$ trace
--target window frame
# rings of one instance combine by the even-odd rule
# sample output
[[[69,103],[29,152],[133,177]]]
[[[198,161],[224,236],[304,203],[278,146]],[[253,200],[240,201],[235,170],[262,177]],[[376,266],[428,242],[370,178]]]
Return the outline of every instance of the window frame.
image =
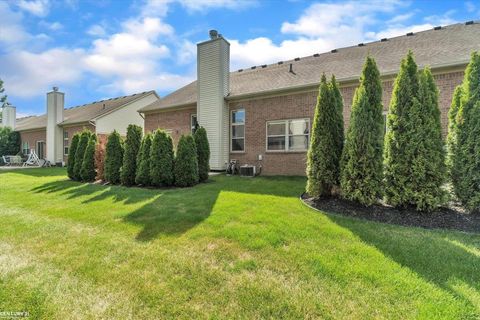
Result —
[[[69,140],[68,131],[64,131],[63,134],[63,152],[64,156],[68,156],[69,152],[69,146],[70,148],[69,142],[70,142]],[[67,146],[65,146],[65,141],[67,141]],[[67,152],[65,152],[65,150],[67,147]],[[65,135],[66,133],[66,137]]]
[[[308,130],[307,138],[309,146],[310,141],[311,127],[311,123],[310,118],[288,118],[290,119],[270,120],[266,121],[265,126],[265,151],[269,153],[304,153],[308,151],[308,145],[306,149],[298,149],[294,150],[290,149],[290,142],[289,140],[290,136],[301,136],[299,135],[289,135],[289,126],[291,121],[295,121],[302,120],[306,121]],[[268,137],[285,137],[285,149],[281,150],[270,150],[268,147]],[[285,124],[285,131],[284,135],[268,135],[268,128],[269,124]]]
[[[230,110],[230,116],[229,120],[230,126],[230,153],[245,153],[246,147],[246,129],[245,131],[246,125],[246,113],[245,108],[241,107],[238,108]],[[233,136],[233,127],[236,126],[240,126],[243,125],[244,129],[243,140],[244,142],[243,146],[243,150],[234,150],[232,149],[233,145],[232,143],[234,139],[242,139],[237,137],[235,138]],[[232,120],[233,112],[243,111],[244,115],[244,119],[243,123],[233,123]]]
[[[22,154],[27,155],[31,154],[30,153],[30,146],[28,141],[23,141],[22,144]],[[25,152],[23,151],[27,150],[27,152]],[[26,145],[26,149],[25,147]]]
[[[190,114],[190,125],[191,133],[193,136],[195,128],[198,123],[198,118],[196,113],[192,114]],[[194,125],[193,120],[194,116],[196,120],[195,122],[196,122]]]

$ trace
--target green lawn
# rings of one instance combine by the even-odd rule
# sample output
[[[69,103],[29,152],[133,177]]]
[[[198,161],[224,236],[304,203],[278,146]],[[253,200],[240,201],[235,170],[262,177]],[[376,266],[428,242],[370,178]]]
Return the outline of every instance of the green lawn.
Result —
[[[476,319],[480,317],[480,235],[448,231],[432,231],[388,225],[322,214],[305,207],[297,197],[304,189],[305,178],[244,178],[217,176],[208,183],[185,189],[151,190],[83,184],[67,181],[64,169],[33,169],[14,171],[0,171],[0,311],[29,311],[31,319],[110,318],[146,319],[151,318],[242,318],[411,319]]]

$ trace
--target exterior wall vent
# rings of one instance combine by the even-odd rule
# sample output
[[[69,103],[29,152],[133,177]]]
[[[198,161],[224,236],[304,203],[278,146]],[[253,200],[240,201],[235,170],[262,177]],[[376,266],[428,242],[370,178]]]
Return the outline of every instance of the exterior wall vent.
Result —
[[[381,42],[385,42],[389,40],[387,38],[383,38],[382,37]]]
[[[265,68],[268,66],[265,64],[260,67]]]
[[[256,66],[252,66],[251,68],[252,70],[256,69]]]
[[[359,43],[358,46],[361,47],[365,46],[365,44],[363,43]]]
[[[312,56],[315,57],[319,57],[321,55],[317,53],[316,53]]]
[[[283,64],[283,61],[279,61],[278,64],[279,65]]]
[[[433,28],[435,29],[433,30],[439,30],[443,28],[441,26],[437,26]]]
[[[470,25],[474,24],[474,21],[470,20],[472,21],[468,21],[464,24],[466,25]]]
[[[243,70],[244,69],[239,69],[238,72],[242,72]]]
[[[293,60],[295,61],[299,61],[301,59],[298,57]]]
[[[332,48],[331,53],[335,53],[339,51],[337,49],[333,49]]]
[[[410,32],[405,35],[409,36],[413,36],[414,33],[412,32]]]

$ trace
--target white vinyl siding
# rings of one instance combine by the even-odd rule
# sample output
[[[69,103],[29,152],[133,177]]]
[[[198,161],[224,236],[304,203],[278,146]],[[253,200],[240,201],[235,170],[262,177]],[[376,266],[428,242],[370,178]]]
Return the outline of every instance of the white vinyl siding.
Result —
[[[269,121],[266,124],[266,151],[288,151],[293,152],[297,151],[302,152],[307,151],[309,142],[310,124],[310,119],[291,119],[287,120]]]

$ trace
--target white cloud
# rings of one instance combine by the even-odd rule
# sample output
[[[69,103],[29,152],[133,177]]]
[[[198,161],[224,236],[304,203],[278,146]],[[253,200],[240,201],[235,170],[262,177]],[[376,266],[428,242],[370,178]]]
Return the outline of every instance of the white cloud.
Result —
[[[4,72],[3,79],[8,85],[9,92],[19,97],[28,97],[37,96],[46,92],[48,88],[54,85],[64,84],[71,84],[79,80],[82,74],[82,69],[78,65],[84,55],[84,51],[80,49],[71,50],[58,48],[42,52],[37,54],[22,50],[14,52],[2,57],[0,64],[2,72]]]
[[[476,8],[475,4],[470,1],[466,1],[468,2],[465,2],[465,6],[468,12],[472,13],[473,12],[477,9]]]
[[[172,35],[174,31],[173,27],[163,22],[161,19],[157,18],[146,17],[141,19],[131,19],[126,21],[123,25],[125,31],[133,35],[144,38],[155,40],[158,36],[163,35]]]
[[[16,3],[19,8],[33,15],[41,17],[45,17],[48,13],[50,4],[48,0],[18,0]]]
[[[194,12],[203,11],[215,8],[223,8],[236,10],[237,9],[244,9],[250,7],[255,6],[259,3],[254,0],[195,0],[179,0],[179,3],[188,10]]]
[[[95,37],[102,37],[106,35],[106,31],[104,27],[100,25],[96,24],[97,25],[93,25],[87,30],[87,34],[88,34]]]
[[[39,24],[39,25],[52,31],[58,31],[62,29],[63,29],[64,26],[59,22],[52,22],[52,23],[44,21],[41,21]]]

